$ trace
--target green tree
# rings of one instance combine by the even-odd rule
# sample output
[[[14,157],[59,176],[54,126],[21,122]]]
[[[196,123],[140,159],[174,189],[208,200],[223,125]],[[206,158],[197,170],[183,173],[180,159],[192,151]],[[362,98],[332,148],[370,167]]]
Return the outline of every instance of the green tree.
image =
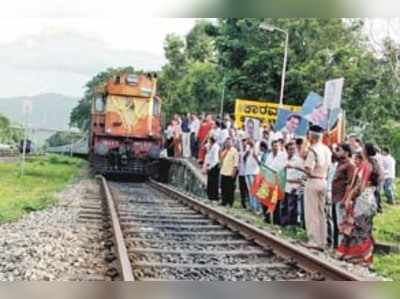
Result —
[[[46,144],[50,147],[54,147],[59,146],[66,145],[74,143],[78,141],[82,138],[82,135],[78,133],[64,132],[57,132],[51,136],[46,140]]]
[[[208,21],[202,20],[198,20],[195,25],[192,29],[186,36],[186,51],[188,59],[193,61],[204,62],[210,61],[215,62],[215,54],[214,42],[213,37],[209,35],[208,31],[210,27],[208,27],[212,24]]]
[[[400,105],[399,93],[400,89],[399,64],[398,58],[400,54],[400,45],[392,40],[386,39],[383,44],[383,50],[379,53],[377,66],[374,70],[375,74],[379,74],[379,82],[373,90],[370,99],[362,105],[359,119],[364,128],[363,132],[365,139],[374,142],[379,145],[389,147],[396,160],[400,161]],[[400,163],[397,163],[398,169],[400,172]]]
[[[179,104],[177,93],[177,86],[179,81],[186,73],[187,63],[187,59],[185,55],[185,42],[179,35],[171,34],[166,37],[164,44],[164,50],[168,63],[162,67],[159,79],[159,94],[161,95],[163,102],[163,110],[168,116]]]
[[[323,94],[324,86],[326,80],[339,77],[345,77],[346,87],[343,95],[345,107],[352,111],[359,105],[359,100],[368,96],[368,91],[374,88],[377,83],[377,74],[372,73],[370,68],[374,66],[376,60],[373,55],[365,50],[365,43],[362,32],[362,21],[354,20],[345,22],[340,19],[330,19],[326,20],[316,19],[240,19],[224,18],[219,20],[214,30],[219,63],[223,68],[227,78],[228,86],[235,98],[244,98],[265,99],[277,101],[279,97],[284,49],[284,35],[278,31],[268,32],[261,30],[258,26],[264,21],[289,32],[289,43],[287,71],[284,98],[284,102],[290,104],[301,104],[311,90]],[[233,109],[233,97],[230,108]]]
[[[160,74],[160,94],[163,100],[163,110],[168,120],[174,113],[197,112],[207,111],[215,113],[219,111],[219,102],[221,97],[222,83],[221,69],[216,65],[215,60],[216,51],[214,45],[214,38],[208,34],[211,23],[207,21],[198,21],[191,31],[184,38],[173,34],[167,36],[164,46],[166,56],[168,63],[164,65]]]
[[[178,113],[183,113],[192,112],[196,113],[205,112],[215,112],[219,111],[222,85],[221,84],[221,76],[216,65],[202,62],[194,62],[189,64],[187,73],[179,82],[177,86],[177,95],[179,99],[179,106],[175,107],[175,111]]]
[[[20,140],[22,139],[23,131],[15,128],[12,128],[11,125],[10,120],[6,117],[0,114],[0,143],[11,144],[9,145],[15,144]]]

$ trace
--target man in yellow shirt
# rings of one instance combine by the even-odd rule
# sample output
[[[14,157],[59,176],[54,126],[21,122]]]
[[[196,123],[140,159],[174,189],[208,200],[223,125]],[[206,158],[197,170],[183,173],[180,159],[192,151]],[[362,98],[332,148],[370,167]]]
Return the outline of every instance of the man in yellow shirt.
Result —
[[[222,204],[224,206],[228,205],[232,207],[234,202],[234,198],[235,182],[238,169],[239,159],[239,154],[235,147],[233,147],[232,139],[230,137],[225,140],[225,147],[221,154],[221,167],[220,171],[221,177]]]

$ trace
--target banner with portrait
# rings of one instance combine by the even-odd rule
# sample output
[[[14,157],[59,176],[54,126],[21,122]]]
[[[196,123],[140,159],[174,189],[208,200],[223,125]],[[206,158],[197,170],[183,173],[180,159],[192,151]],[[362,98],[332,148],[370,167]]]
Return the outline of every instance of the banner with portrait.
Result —
[[[324,106],[324,102],[321,96],[314,92],[310,92],[305,101],[299,114],[309,122],[315,125],[317,125],[324,129],[328,129],[328,109]]]
[[[245,118],[245,128],[246,136],[252,139],[253,140],[258,140],[261,138],[260,121],[260,120],[252,118]]]
[[[247,100],[237,99],[235,103],[235,126],[238,128],[244,128],[245,120],[247,118],[251,118],[260,120],[262,126],[269,124],[275,124],[278,116],[278,109],[280,108],[278,103],[269,102],[265,101],[261,101]],[[293,112],[297,112],[301,110],[301,106],[289,105],[282,105],[282,108]]]
[[[286,133],[291,136],[298,137],[302,137],[306,136],[308,129],[308,121],[302,117],[299,113],[295,113],[291,111],[284,109],[278,109],[278,117],[275,126],[275,130],[278,132]]]
[[[341,79],[336,79],[327,81],[325,85],[325,92],[323,98],[315,92],[310,92],[303,104],[300,114],[311,123],[319,126],[329,131],[335,126],[341,113],[341,102],[344,79],[340,78]]]

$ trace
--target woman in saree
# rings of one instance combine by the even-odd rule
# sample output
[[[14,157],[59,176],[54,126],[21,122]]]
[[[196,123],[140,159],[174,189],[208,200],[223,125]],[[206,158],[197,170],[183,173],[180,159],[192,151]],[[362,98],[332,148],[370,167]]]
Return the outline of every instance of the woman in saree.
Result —
[[[380,170],[377,160],[375,159],[376,151],[375,147],[371,144],[366,144],[364,148],[363,154],[357,154],[355,158],[356,170],[352,182],[349,187],[346,194],[344,203],[346,212],[343,222],[339,225],[340,231],[343,237],[341,242],[338,247],[337,251],[339,258],[366,266],[372,265],[373,257],[374,241],[372,235],[373,219],[377,210],[377,204],[375,196],[375,191],[379,184]]]
[[[201,165],[204,161],[207,152],[206,145],[208,141],[208,139],[213,135],[209,132],[213,129],[214,123],[214,122],[211,115],[207,115],[205,119],[204,118],[200,126],[197,138],[198,138],[199,146],[198,159],[198,163]]]

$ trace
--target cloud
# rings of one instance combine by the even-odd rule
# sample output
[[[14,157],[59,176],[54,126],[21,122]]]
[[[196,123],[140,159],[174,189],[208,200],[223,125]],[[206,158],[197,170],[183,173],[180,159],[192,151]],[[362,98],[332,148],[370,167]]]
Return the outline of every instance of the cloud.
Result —
[[[158,70],[165,62],[164,58],[155,54],[143,51],[127,50],[121,50],[112,48],[102,40],[86,36],[77,32],[46,29],[39,34],[22,37],[12,43],[4,44],[0,44],[0,64],[21,70],[48,71],[53,71],[80,74],[84,75],[93,74],[109,67],[125,66],[130,65],[138,69],[153,70]]]
[[[82,95],[85,83],[98,73],[110,67],[129,66],[147,71],[159,70],[166,61],[164,57],[163,44],[165,38],[168,33],[186,34],[192,27],[195,21],[191,19],[145,18],[132,16],[132,10],[127,8],[131,13],[131,17],[122,17],[116,13],[115,18],[22,18],[0,19],[0,64],[2,68],[0,75],[0,81],[2,85],[2,96],[12,96],[31,95],[40,92],[53,92],[76,96]],[[46,5],[43,5],[43,12],[47,11]]]

